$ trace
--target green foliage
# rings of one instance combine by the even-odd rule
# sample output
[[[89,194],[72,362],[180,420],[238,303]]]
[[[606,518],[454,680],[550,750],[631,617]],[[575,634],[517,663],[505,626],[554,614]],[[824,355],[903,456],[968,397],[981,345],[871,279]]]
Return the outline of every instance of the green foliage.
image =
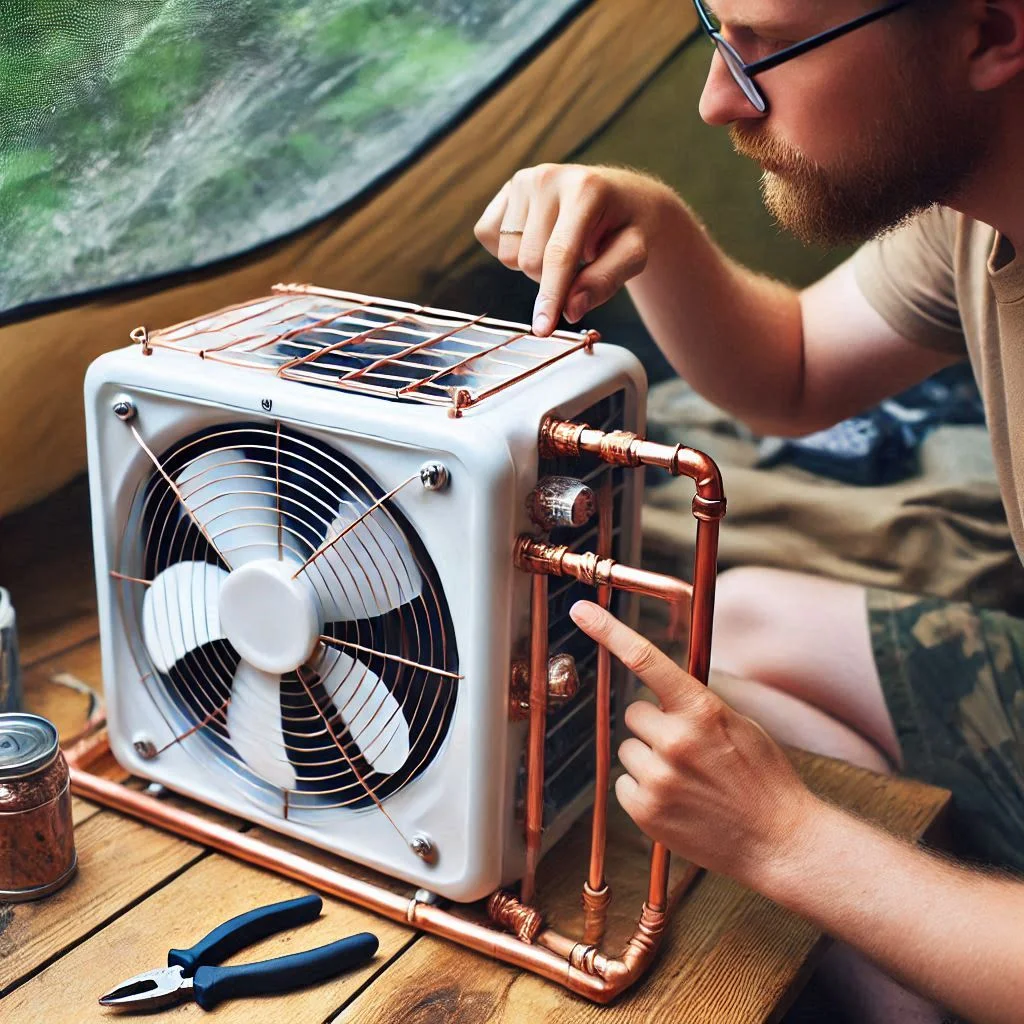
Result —
[[[382,171],[502,67],[490,59],[495,47],[528,46],[535,28],[520,17],[511,36],[506,20],[512,7],[565,8],[571,0],[0,0],[0,253],[17,254],[21,271],[44,279],[61,275],[78,287],[100,268],[104,252],[139,256],[138,264],[177,268],[207,257],[195,240],[210,237],[211,225],[254,224],[274,197],[291,196],[307,202],[355,154],[364,154],[357,171],[366,181]],[[0,273],[0,309],[13,277]]]

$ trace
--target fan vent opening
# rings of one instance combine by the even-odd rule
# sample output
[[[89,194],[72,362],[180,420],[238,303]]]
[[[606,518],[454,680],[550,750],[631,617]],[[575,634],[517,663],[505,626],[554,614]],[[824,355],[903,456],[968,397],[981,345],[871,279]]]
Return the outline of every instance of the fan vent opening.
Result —
[[[417,531],[363,466],[321,441],[275,425],[236,423],[198,431],[156,457],[159,465],[136,490],[119,553],[120,602],[142,680],[140,699],[149,699],[177,742],[199,759],[226,771],[255,800],[286,814],[299,809],[364,808],[380,803],[423,773],[438,754],[450,727],[458,691],[458,655],[449,608],[435,567]]]

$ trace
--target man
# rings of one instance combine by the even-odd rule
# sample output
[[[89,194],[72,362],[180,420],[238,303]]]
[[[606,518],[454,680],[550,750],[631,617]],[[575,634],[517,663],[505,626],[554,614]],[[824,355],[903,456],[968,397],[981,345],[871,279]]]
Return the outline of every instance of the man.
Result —
[[[1008,516],[1019,552],[1024,548],[1024,258],[1015,255],[1024,242],[1024,0],[914,0],[871,6],[871,0],[717,0],[714,13],[696,6],[716,49],[700,109],[707,123],[729,127],[736,149],[762,164],[764,197],[779,221],[802,237],[826,242],[871,239],[853,260],[802,293],[747,271],[721,253],[675,193],[656,181],[624,169],[544,166],[518,172],[486,209],[475,231],[492,254],[539,282],[533,329],[549,334],[561,314],[574,323],[626,283],[646,326],[677,370],[700,392],[765,434],[804,434],[841,420],[963,358],[970,358],[983,393]],[[702,687],[646,641],[591,604],[577,605],[574,619],[643,678],[663,704],[630,707],[617,797],[643,830],[685,857],[726,873],[812,920],[930,999],[976,1021],[1024,1021],[1024,884],[937,860],[819,801],[808,792],[755,719],[776,738],[886,771],[895,768],[951,787],[971,827],[976,851],[995,864],[1024,867],[1024,623],[959,604],[915,599],[782,572],[737,570],[722,577],[714,663],[722,698]],[[939,1019],[923,1002],[878,990],[891,1008],[875,1020]]]

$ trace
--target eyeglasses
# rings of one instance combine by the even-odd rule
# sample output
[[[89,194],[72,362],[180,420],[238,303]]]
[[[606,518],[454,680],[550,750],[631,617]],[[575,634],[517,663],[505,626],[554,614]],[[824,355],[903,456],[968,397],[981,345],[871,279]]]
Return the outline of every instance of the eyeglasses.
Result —
[[[791,45],[768,57],[749,64],[745,63],[733,46],[722,35],[719,26],[700,0],[693,0],[698,17],[705,32],[714,43],[726,66],[746,97],[759,113],[765,113],[769,109],[766,97],[754,80],[756,76],[890,14],[907,5],[912,0],[896,0],[833,28]]]

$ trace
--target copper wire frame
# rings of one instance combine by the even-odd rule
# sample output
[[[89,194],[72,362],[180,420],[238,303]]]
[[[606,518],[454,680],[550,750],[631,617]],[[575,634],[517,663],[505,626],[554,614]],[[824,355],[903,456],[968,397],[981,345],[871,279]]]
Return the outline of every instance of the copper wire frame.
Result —
[[[271,297],[249,301],[151,333],[141,326],[131,333],[147,354],[158,348],[188,352],[202,359],[269,372],[281,378],[402,401],[446,407],[454,417],[580,350],[591,351],[599,338],[597,332],[556,331],[546,339],[535,336],[528,325],[376,297],[300,284],[277,284]],[[330,357],[339,356],[359,364],[340,373]],[[278,347],[286,343],[300,354],[282,353]]]
[[[515,556],[516,567],[532,575],[531,667],[527,789],[527,869],[519,895],[496,891],[486,903],[492,926],[433,903],[422,890],[410,897],[196,815],[88,770],[110,748],[104,731],[66,751],[74,793],[181,836],[401,922],[534,973],[598,1003],[608,1004],[641,978],[656,957],[672,909],[699,872],[691,867],[677,885],[669,889],[669,852],[659,842],[652,845],[647,894],[635,930],[617,957],[600,950],[610,896],[604,875],[609,765],[610,712],[607,650],[599,658],[596,708],[598,747],[596,780],[602,792],[594,803],[591,851],[583,885],[584,935],[577,941],[545,926],[541,910],[531,905],[542,825],[544,773],[543,734],[546,689],[538,680],[547,663],[547,577],[568,576],[595,587],[599,603],[606,604],[612,589],[622,589],[668,602],[677,611],[687,607],[690,625],[687,666],[690,674],[706,684],[709,672],[719,527],[727,508],[721,476],[712,459],[694,449],[653,443],[626,432],[593,430],[584,425],[550,419],[542,425],[540,445],[544,457],[576,457],[590,451],[609,464],[631,467],[656,466],[696,482],[693,510],[697,526],[693,585],[668,576],[616,564],[609,556],[610,498],[607,487],[601,493],[597,553],[578,554],[527,535],[517,541]]]

